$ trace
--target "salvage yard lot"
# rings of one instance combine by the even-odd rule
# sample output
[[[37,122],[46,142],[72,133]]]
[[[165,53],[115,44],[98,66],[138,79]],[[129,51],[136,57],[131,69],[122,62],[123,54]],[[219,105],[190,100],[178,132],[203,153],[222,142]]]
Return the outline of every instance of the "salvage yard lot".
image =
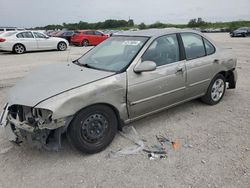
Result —
[[[230,38],[228,34],[222,33],[206,34],[223,47],[232,48],[238,59],[238,81],[236,90],[227,90],[224,98],[218,105],[208,106],[196,100],[187,103],[146,118],[131,124],[135,127],[140,136],[145,140],[148,146],[156,144],[155,135],[162,134],[173,140],[178,140],[178,146],[176,151],[170,153],[167,159],[149,160],[146,154],[142,154],[113,158],[108,157],[110,152],[133,145],[132,143],[118,134],[110,146],[102,152],[94,155],[83,155],[71,147],[64,137],[63,142],[63,148],[58,152],[41,151],[30,148],[26,145],[17,146],[10,143],[5,139],[4,131],[0,128],[0,187],[127,187],[249,187],[250,183],[250,81],[250,38]],[[28,53],[21,55],[16,55],[0,51],[0,106],[4,105],[9,88],[25,75],[42,65],[56,62],[71,61],[82,55],[89,48],[71,47],[69,51],[61,52],[53,51]]]

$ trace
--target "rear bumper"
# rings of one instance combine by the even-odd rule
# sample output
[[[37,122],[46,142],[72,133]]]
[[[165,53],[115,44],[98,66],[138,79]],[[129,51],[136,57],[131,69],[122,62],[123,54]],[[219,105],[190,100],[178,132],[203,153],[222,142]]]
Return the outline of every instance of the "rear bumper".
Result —
[[[0,51],[12,51],[12,47],[4,45],[5,44],[0,44]]]

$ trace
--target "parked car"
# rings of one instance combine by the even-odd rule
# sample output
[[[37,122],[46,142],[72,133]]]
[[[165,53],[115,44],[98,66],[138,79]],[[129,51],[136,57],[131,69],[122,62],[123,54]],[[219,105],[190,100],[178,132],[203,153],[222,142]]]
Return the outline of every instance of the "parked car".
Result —
[[[48,32],[47,35],[51,37],[54,37],[60,32],[62,31],[50,31],[52,32]]]
[[[71,38],[74,34],[76,32],[72,31],[64,31],[60,33],[55,36],[58,37],[66,39],[69,43],[71,42]]]
[[[242,27],[242,28],[237,29],[231,32],[230,31],[230,36],[233,37],[245,37],[250,36],[250,28],[246,27]]]
[[[67,40],[61,38],[53,37],[49,37],[46,35],[40,32],[34,31],[23,31],[19,32],[8,32],[0,36],[0,50],[13,52],[17,54],[21,54],[28,51],[32,51],[51,50],[56,49],[60,51],[62,51],[66,50],[69,44]]]
[[[113,139],[118,129],[124,125],[146,116],[197,98],[210,105],[214,105],[220,102],[224,95],[227,86],[231,89],[236,87],[237,74],[236,69],[236,60],[229,49],[223,49],[218,47],[209,39],[198,31],[174,29],[158,29],[153,30],[129,31],[109,38],[70,64],[66,63],[51,64],[42,68],[25,78],[10,90],[8,101],[4,108],[0,121],[10,139],[17,142],[26,141],[37,146],[48,148],[52,144],[60,147],[61,134],[66,132],[68,139],[79,150],[86,153],[96,153],[107,147]]]
[[[26,30],[24,28],[10,27],[0,27],[0,34],[8,31],[21,31]]]
[[[80,31],[76,31],[74,35],[71,38],[71,42],[72,44],[82,46],[97,45],[108,38],[108,35],[106,35],[99,31],[91,30],[78,30]]]

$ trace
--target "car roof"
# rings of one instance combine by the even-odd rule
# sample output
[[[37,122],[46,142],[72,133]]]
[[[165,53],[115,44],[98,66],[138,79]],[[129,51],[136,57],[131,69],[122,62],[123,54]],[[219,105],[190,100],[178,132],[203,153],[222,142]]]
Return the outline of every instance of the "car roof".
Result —
[[[90,31],[95,31],[93,30],[76,30],[79,32],[83,32]]]
[[[114,34],[114,36],[133,36],[150,37],[156,37],[161,36],[166,34],[177,33],[187,32],[198,33],[200,34],[201,33],[194,30],[188,29],[169,28],[164,28],[166,29],[150,29],[134,31],[126,31],[119,33]]]

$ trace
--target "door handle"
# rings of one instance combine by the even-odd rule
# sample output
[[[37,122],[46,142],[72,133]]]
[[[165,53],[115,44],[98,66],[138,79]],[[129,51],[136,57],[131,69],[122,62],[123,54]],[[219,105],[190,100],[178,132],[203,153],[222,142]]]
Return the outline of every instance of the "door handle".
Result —
[[[214,59],[213,63],[214,62],[215,63],[219,63],[220,62],[219,59]]]
[[[176,73],[182,73],[183,71],[183,67],[177,67],[175,74]]]

